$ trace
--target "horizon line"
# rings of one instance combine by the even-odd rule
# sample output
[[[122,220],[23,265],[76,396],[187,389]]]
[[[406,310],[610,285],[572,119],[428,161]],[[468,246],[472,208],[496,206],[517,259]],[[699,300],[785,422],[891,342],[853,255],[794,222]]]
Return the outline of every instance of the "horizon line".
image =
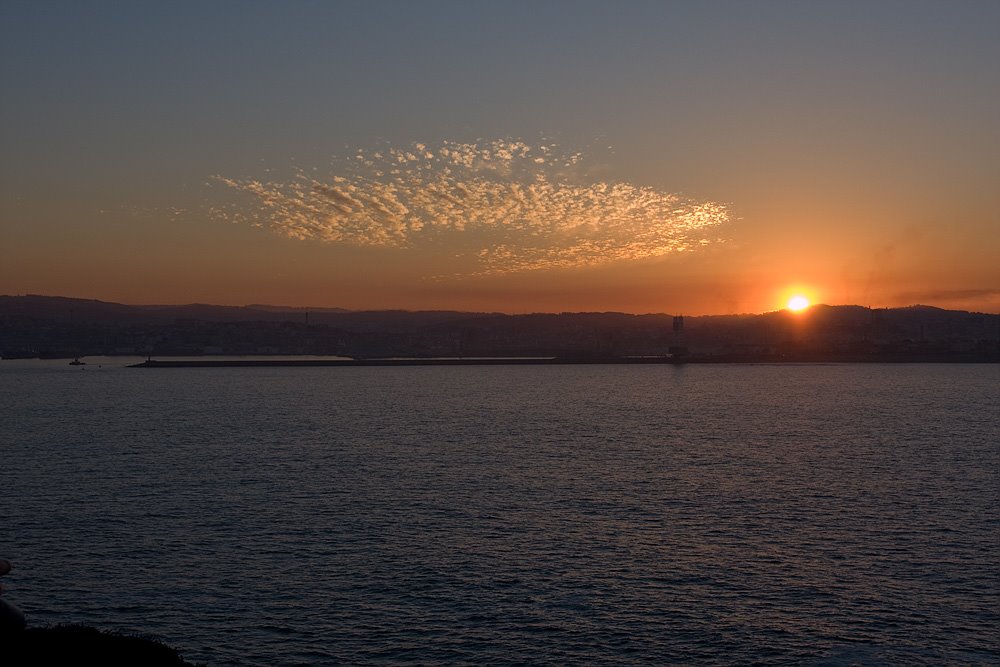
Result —
[[[631,312],[622,310],[542,311],[527,311],[515,312],[492,310],[467,310],[444,308],[427,308],[417,309],[395,308],[376,308],[356,309],[337,306],[294,306],[278,304],[250,303],[240,305],[200,302],[176,303],[131,303],[119,301],[109,301],[97,298],[27,293],[21,294],[0,294],[0,298],[24,298],[37,297],[47,299],[62,299],[80,301],[88,301],[112,305],[140,308],[173,308],[196,307],[227,308],[257,310],[265,308],[272,308],[304,312],[338,311],[344,313],[368,313],[391,312],[418,313],[439,313],[443,312],[485,315],[503,315],[510,316],[533,315],[545,315],[616,314],[638,316],[646,316],[655,315],[693,317],[759,316],[785,312],[795,313],[788,308],[780,308],[758,312],[711,313],[696,315],[688,315],[682,312],[671,313],[664,311]],[[859,308],[872,311],[923,308],[929,308],[946,311],[996,316],[1000,314],[991,312],[944,308],[930,304],[916,303],[903,306],[875,306],[855,304],[834,304],[818,303],[809,305],[805,312],[818,308]]]

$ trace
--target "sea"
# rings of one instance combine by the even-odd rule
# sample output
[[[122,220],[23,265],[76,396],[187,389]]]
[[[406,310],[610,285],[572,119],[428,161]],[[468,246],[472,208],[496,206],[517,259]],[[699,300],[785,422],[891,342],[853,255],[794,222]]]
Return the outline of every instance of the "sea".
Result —
[[[75,623],[161,639],[190,661],[210,665],[996,665],[1000,664],[1000,366],[932,364],[624,365],[128,369],[129,358],[88,358],[86,367],[62,361],[0,361],[0,555],[16,565],[4,581],[4,598],[22,609],[32,626]]]

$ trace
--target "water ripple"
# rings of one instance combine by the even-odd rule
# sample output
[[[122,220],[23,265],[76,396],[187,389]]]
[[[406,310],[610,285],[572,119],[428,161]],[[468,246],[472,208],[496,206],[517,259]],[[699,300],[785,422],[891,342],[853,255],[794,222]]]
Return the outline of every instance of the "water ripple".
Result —
[[[0,533],[4,554],[19,565],[4,587],[35,623],[78,622],[159,636],[193,660],[215,665],[446,663],[875,665],[1000,664],[996,629],[1000,623],[1000,447],[996,422],[996,369],[985,367],[786,366],[782,367],[614,367],[338,369],[198,369],[160,374],[124,370],[87,374],[2,369],[0,387],[20,402],[0,415],[1,478],[6,514]]]

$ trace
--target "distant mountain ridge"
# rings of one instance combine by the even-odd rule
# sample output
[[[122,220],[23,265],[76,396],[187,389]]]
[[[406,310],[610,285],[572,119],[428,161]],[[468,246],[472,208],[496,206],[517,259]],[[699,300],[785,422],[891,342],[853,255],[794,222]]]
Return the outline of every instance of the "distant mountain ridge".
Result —
[[[324,307],[303,307],[257,304],[249,304],[243,307],[248,309],[278,312],[337,312],[339,313],[352,312],[348,309]]]
[[[1000,355],[1000,315],[947,310],[923,305],[889,309],[818,305],[803,313],[777,311],[756,315],[685,316],[678,330],[673,315],[606,312],[509,314],[450,311],[354,311],[337,308],[306,308],[263,305],[219,306],[204,304],[168,305],[130,305],[61,296],[0,296],[0,356],[13,357],[124,354],[196,355],[207,354],[313,354],[361,357],[390,356],[618,356],[687,353],[733,359],[784,360],[815,358],[865,358],[881,355],[970,358],[989,360]]]
[[[395,317],[414,317],[418,319],[451,320],[467,317],[497,316],[502,317],[537,317],[587,315],[619,315],[629,317],[648,317],[669,316],[665,313],[634,314],[616,311],[509,314],[494,312],[439,310],[412,310],[390,309],[357,310],[334,307],[312,307],[257,304],[234,306],[197,303],[183,304],[146,304],[134,305],[83,298],[28,294],[18,296],[0,295],[0,316],[20,316],[37,317],[56,321],[69,320],[98,322],[110,319],[123,318],[140,320],[187,319],[213,321],[252,321],[257,319],[280,321],[331,314],[352,319],[374,321],[381,320],[388,321]],[[876,309],[854,305],[829,306],[824,304],[813,306],[813,310],[823,308],[834,308],[844,312],[851,309],[861,312],[935,311],[943,313],[965,313],[981,315],[986,313],[947,310],[935,306],[918,304],[904,307]],[[714,318],[740,318],[769,315],[748,313],[690,316],[689,319]]]
[[[114,323],[127,321],[136,322],[158,322],[168,320],[235,321],[304,321],[307,314],[310,320],[318,323],[331,316],[362,322],[366,321],[387,323],[400,316],[432,321],[451,320],[479,314],[459,311],[426,311],[380,310],[361,311],[327,307],[302,307],[256,304],[241,306],[230,306],[195,303],[175,305],[148,304],[131,305],[80,298],[28,294],[21,296],[0,295],[0,317],[45,319],[60,322]]]

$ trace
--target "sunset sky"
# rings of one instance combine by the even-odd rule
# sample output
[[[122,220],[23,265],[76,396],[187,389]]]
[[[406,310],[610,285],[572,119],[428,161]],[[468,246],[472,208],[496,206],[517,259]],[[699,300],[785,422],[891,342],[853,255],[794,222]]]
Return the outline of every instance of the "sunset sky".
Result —
[[[758,312],[777,309],[797,290],[816,302],[878,306],[930,305],[1000,313],[1000,1],[980,2],[287,2],[7,2],[0,9],[0,294],[51,294],[133,303],[202,303],[503,311]]]

